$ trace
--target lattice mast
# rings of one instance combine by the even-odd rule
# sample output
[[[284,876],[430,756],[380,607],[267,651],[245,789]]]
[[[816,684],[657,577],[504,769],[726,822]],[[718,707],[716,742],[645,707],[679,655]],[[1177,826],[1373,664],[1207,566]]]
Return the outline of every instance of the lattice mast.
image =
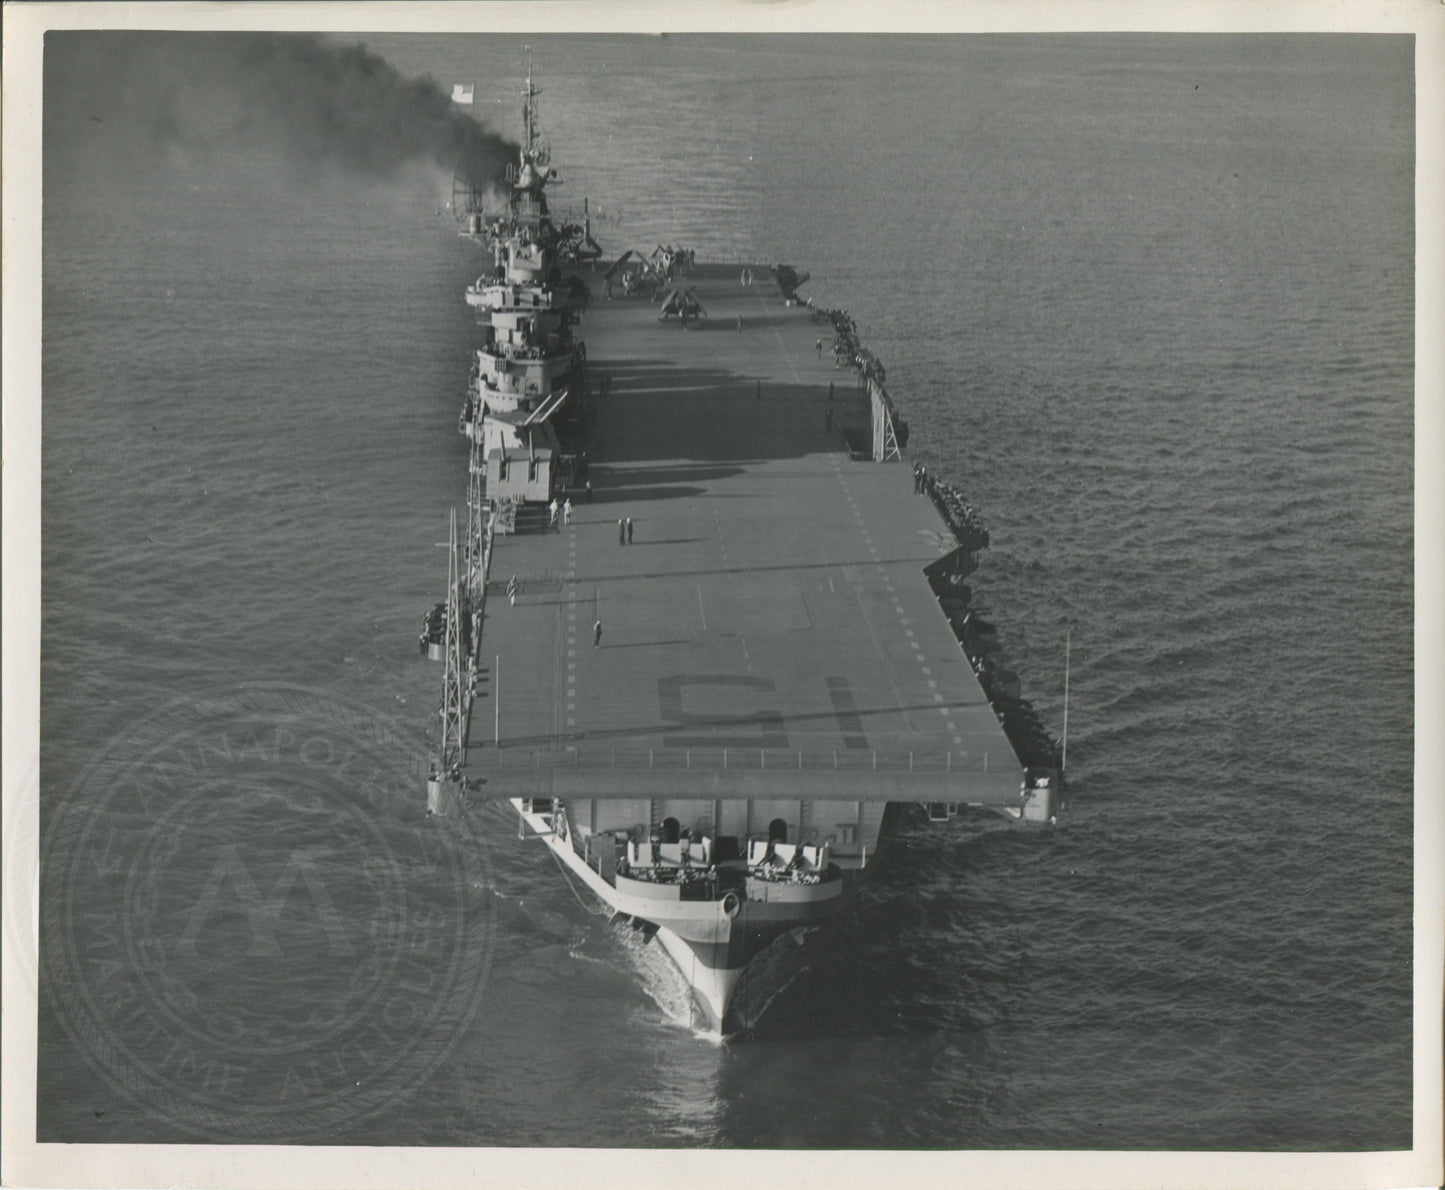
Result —
[[[488,515],[484,488],[485,462],[482,451],[482,435],[479,427],[470,439],[467,507],[468,511],[467,540],[465,555],[467,565],[466,590],[471,609],[480,609],[485,579],[485,556]]]
[[[872,445],[873,460],[881,462],[890,461],[901,461],[901,452],[895,421],[895,406],[881,384],[870,378],[867,382],[870,400],[870,416],[873,440]]]
[[[451,774],[459,769],[464,758],[463,754],[465,718],[465,670],[463,654],[463,617],[469,614],[468,600],[462,586],[459,563],[457,515],[454,507],[450,513],[449,558],[445,655],[445,666],[441,712],[442,732],[440,751],[441,769],[444,774]]]

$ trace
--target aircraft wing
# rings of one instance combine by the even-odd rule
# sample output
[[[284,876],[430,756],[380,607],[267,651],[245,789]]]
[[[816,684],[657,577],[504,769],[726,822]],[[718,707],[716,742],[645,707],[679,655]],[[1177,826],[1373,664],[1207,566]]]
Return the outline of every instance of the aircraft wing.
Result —
[[[635,255],[632,249],[628,249],[613,263],[604,275],[604,280],[611,280],[619,272],[629,259]]]

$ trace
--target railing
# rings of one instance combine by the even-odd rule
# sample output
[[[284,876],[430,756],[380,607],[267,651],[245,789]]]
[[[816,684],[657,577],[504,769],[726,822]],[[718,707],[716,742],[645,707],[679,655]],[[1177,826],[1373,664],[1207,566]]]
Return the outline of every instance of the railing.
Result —
[[[558,343],[545,346],[513,346],[496,343],[477,349],[478,357],[496,361],[504,361],[508,363],[547,363],[570,359],[576,346],[571,343]]]
[[[484,297],[490,301],[495,298],[497,303],[489,308],[507,312],[536,310],[547,311],[560,308],[566,304],[566,295],[550,290],[544,290],[524,295],[510,284],[493,282],[481,288],[474,283],[467,291]],[[532,300],[534,296],[541,300]]]
[[[915,772],[920,774],[969,773],[989,772],[989,752],[903,750],[810,750],[763,748],[624,748],[580,746],[568,749],[514,747],[500,751],[491,763],[498,769],[579,769],[641,772],[648,771],[713,771],[726,770],[796,772]],[[1013,763],[1013,757],[1004,757],[1006,771]]]

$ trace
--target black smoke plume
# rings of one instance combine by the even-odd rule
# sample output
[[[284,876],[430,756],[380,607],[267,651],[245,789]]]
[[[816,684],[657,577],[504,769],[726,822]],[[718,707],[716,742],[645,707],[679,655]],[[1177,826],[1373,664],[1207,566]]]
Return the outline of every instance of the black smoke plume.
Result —
[[[221,154],[276,153],[305,170],[330,165],[374,177],[388,177],[423,159],[449,172],[460,161],[475,180],[499,183],[518,146],[479,124],[457,106],[434,80],[408,78],[363,45],[340,45],[310,34],[83,31],[49,33],[45,43],[45,153],[77,155],[92,164],[161,162],[168,153]]]

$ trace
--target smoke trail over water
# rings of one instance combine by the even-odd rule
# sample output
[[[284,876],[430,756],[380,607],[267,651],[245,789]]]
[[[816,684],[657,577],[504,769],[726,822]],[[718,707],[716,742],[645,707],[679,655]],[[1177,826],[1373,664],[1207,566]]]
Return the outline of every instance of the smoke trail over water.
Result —
[[[341,45],[308,34],[148,32],[57,32],[47,35],[45,47],[45,148],[48,166],[58,159],[91,166],[154,165],[175,153],[226,156],[257,153],[278,156],[303,174],[327,166],[382,179],[424,161],[448,171],[463,161],[472,177],[499,180],[518,148],[457,108],[435,80],[407,78],[362,45]]]

